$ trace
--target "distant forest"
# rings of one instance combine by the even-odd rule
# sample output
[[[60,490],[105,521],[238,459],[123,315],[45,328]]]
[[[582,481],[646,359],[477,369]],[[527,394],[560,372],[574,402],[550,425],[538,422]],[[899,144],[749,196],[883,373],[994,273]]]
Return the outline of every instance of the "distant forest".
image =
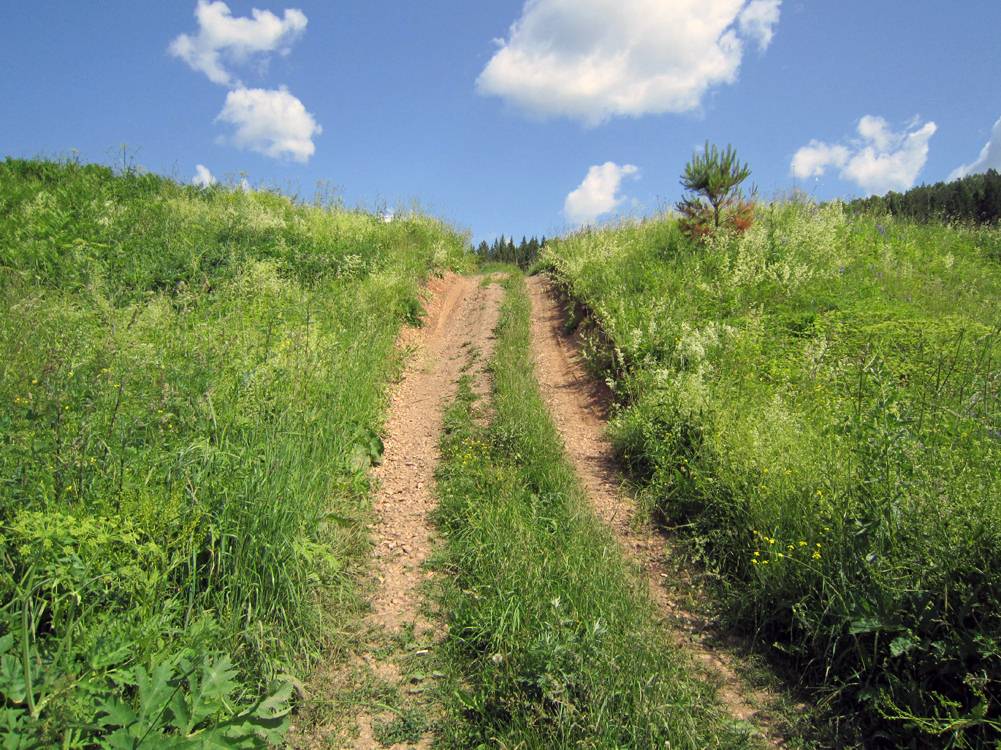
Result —
[[[489,245],[484,240],[476,249],[477,255],[485,262],[499,262],[515,264],[523,268],[530,266],[537,258],[539,253],[546,243],[545,236],[540,240],[533,236],[530,240],[523,237],[519,245],[515,245],[513,238],[506,238],[502,235]]]
[[[848,207],[858,212],[887,212],[894,215],[923,221],[934,220],[969,222],[984,224],[998,223],[1001,218],[1001,174],[992,169],[985,173],[972,175],[953,181],[920,186],[903,193],[890,192],[884,196],[876,196],[852,201]]]

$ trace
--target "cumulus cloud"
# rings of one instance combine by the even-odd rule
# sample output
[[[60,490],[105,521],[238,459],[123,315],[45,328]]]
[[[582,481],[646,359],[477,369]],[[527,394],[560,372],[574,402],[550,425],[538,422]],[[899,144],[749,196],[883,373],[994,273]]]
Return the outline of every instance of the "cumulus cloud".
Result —
[[[883,193],[893,190],[905,190],[913,186],[927,160],[930,140],[938,128],[933,121],[920,126],[917,120],[900,132],[893,131],[884,118],[867,115],[861,118],[857,126],[858,137],[845,144],[829,144],[815,139],[797,151],[790,165],[793,176],[803,179],[823,176],[828,168],[837,168],[841,178],[855,183],[869,194]]]
[[[212,82],[227,86],[241,86],[226,66],[245,64],[256,57],[266,59],[269,53],[288,54],[292,44],[305,30],[308,18],[298,9],[286,9],[281,18],[269,11],[251,10],[251,17],[233,17],[227,3],[220,1],[199,0],[195,10],[199,30],[193,35],[181,34],[172,41],[168,49],[171,54],[187,63],[192,69],[204,73]]]
[[[741,12],[738,18],[739,29],[742,35],[757,42],[759,51],[765,51],[773,40],[775,26],[779,23],[781,0],[753,0]]]
[[[624,199],[619,193],[622,181],[627,177],[636,177],[640,171],[636,166],[629,164],[621,166],[610,161],[602,165],[592,166],[581,184],[565,198],[564,214],[568,221],[578,226],[594,223],[600,216],[610,213],[622,204]]]
[[[197,164],[195,176],[192,179],[192,184],[201,187],[208,187],[216,183],[216,179],[208,168],[201,164]]]
[[[823,176],[828,166],[844,167],[852,155],[847,147],[839,145],[832,145],[812,139],[809,144],[799,149],[792,160],[792,173],[802,179]]]
[[[950,174],[949,180],[955,180],[973,174],[985,172],[992,168],[1001,172],[1001,117],[993,126],[991,137],[981,151],[977,160],[970,164],[960,166]]]
[[[735,82],[742,59],[744,39],[755,41],[761,50],[768,46],[779,17],[780,0],[557,0],[527,0],[521,14],[476,82],[480,94],[498,96],[533,114],[544,116],[567,116],[594,126],[611,117],[684,112],[699,108],[704,93],[713,86]]]
[[[215,119],[233,126],[235,130],[229,140],[237,147],[254,151],[273,158],[288,158],[305,164],[315,151],[314,137],[322,134],[322,129],[300,100],[290,93],[284,86],[278,89],[259,89],[239,88],[229,92],[223,109]]]

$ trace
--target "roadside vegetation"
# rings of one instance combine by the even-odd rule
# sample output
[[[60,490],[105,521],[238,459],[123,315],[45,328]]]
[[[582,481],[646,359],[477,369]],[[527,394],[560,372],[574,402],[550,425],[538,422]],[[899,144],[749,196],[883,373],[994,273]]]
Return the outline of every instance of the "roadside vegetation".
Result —
[[[662,524],[681,531],[720,595],[724,616],[796,672],[821,702],[843,718],[844,742],[857,735],[874,747],[994,747],[1001,738],[1001,346],[1001,229],[951,226],[870,215],[852,217],[840,203],[820,207],[796,201],[757,206],[753,224],[742,233],[725,229],[692,241],[675,218],[665,217],[549,240],[540,262],[567,294],[595,367],[609,380],[621,404],[610,430],[620,456]],[[510,563],[511,553],[492,562],[491,573]],[[477,650],[486,659],[493,645]]]
[[[292,697],[289,675],[300,675],[358,608],[352,577],[366,555],[367,469],[379,456],[385,384],[399,369],[393,345],[401,324],[419,319],[421,283],[430,273],[469,262],[465,238],[435,220],[415,215],[388,222],[364,213],[296,203],[276,194],[219,187],[200,189],[134,170],[118,175],[101,166],[10,159],[0,164],[0,742],[2,748],[107,746],[250,747],[281,738]]]
[[[438,478],[440,505],[436,517],[446,541],[437,563],[452,575],[440,602],[449,626],[443,648],[451,679],[442,742],[445,747],[600,748],[640,747],[733,748],[749,744],[743,727],[736,727],[714,699],[712,690],[670,644],[654,617],[643,579],[628,567],[610,532],[593,515],[539,394],[530,349],[530,305],[522,276],[514,272],[509,279],[492,363],[493,399],[489,405],[476,402],[467,379],[460,384],[460,396],[447,413]]]

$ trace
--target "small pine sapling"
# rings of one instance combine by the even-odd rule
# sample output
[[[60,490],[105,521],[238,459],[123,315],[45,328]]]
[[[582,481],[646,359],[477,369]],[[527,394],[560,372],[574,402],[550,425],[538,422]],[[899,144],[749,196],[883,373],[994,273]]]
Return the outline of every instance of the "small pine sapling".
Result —
[[[691,192],[675,205],[682,216],[680,223],[682,230],[692,239],[702,239],[724,227],[743,233],[752,225],[754,217],[754,202],[744,198],[739,186],[751,174],[747,163],[741,164],[734,149],[729,144],[724,151],[706,141],[703,154],[695,153],[686,166],[681,179],[682,187]]]

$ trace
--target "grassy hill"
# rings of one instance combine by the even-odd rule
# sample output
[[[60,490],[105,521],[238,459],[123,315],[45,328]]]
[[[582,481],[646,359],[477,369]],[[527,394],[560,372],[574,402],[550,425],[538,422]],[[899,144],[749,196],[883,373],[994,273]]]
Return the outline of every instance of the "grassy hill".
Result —
[[[7,159],[0,166],[0,642],[0,745],[84,747],[103,737],[118,748],[155,736],[167,725],[201,743],[217,735],[253,745],[252,732],[278,737],[291,689],[278,676],[301,671],[355,604],[351,575],[363,552],[369,464],[379,456],[385,383],[399,368],[393,345],[401,324],[418,319],[420,283],[431,273],[466,262],[467,239],[436,220],[414,215],[387,222],[365,213],[297,204],[275,193],[184,186],[150,174],[115,174],[101,166]]]
[[[761,207],[754,227],[745,236],[719,236],[704,247],[690,244],[670,217],[580,233],[548,244],[543,261],[584,316],[594,362],[611,380],[622,406],[612,428],[617,448],[663,522],[688,529],[691,547],[717,585],[727,616],[802,674],[802,680],[876,746],[989,747],[1001,736],[1001,342],[1001,231],[847,215],[842,207],[790,203]]]

